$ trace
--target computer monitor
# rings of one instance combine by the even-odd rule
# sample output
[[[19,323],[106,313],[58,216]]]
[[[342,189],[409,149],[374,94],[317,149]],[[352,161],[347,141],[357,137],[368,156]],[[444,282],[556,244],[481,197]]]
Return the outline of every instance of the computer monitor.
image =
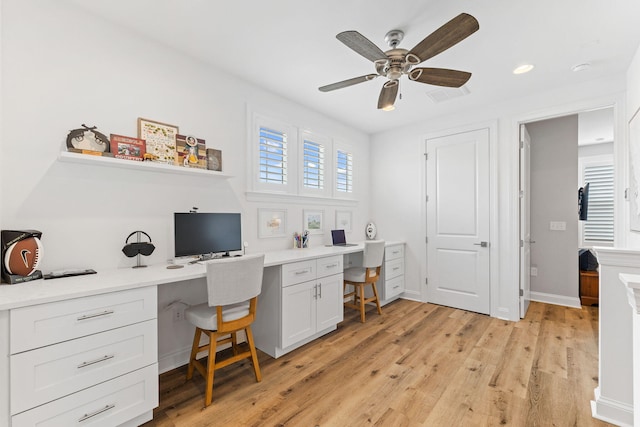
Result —
[[[217,253],[223,253],[223,256],[229,256],[229,251],[237,251],[242,249],[241,223],[241,213],[174,213],[175,257],[199,256],[203,259]]]

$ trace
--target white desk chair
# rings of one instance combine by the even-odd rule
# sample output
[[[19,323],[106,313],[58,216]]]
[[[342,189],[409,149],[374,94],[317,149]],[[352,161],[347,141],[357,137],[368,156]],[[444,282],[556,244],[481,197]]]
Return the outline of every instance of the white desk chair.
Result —
[[[379,277],[384,255],[385,242],[382,240],[366,241],[364,246],[363,263],[361,267],[352,267],[344,270],[344,290],[346,293],[346,286],[349,285],[353,286],[353,291],[344,294],[344,297],[353,297],[353,300],[344,302],[344,306],[355,309],[360,311],[361,322],[365,323],[365,304],[375,302],[378,314],[382,314],[376,284]],[[368,284],[372,287],[373,297],[365,298],[365,288]]]
[[[211,404],[215,370],[247,358],[252,360],[256,381],[261,381],[261,374],[250,324],[255,320],[257,297],[261,292],[264,263],[264,254],[216,260],[206,262],[208,302],[188,308],[185,312],[185,318],[196,327],[187,374],[187,380],[191,379],[195,367],[206,380],[205,407]],[[231,343],[234,355],[229,358],[215,363],[217,345]],[[241,353],[237,344],[236,332],[245,330],[249,350]],[[206,368],[196,357],[198,353],[208,349],[208,359]],[[200,338],[203,333],[209,337],[209,344],[199,346]]]

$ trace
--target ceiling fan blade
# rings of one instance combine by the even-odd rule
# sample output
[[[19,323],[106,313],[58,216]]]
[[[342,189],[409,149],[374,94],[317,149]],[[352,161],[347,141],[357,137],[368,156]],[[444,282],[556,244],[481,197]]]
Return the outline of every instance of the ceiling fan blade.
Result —
[[[390,80],[384,84],[379,96],[378,104],[377,109],[383,109],[388,110],[392,109],[396,99],[399,85],[397,80]]]
[[[377,74],[371,74],[349,79],[320,87],[318,88],[322,92],[327,92],[343,88],[360,83],[371,80],[379,76]]]
[[[387,58],[386,54],[377,46],[357,31],[345,31],[336,35],[336,38],[357,53],[373,62],[377,60],[386,60]]]
[[[412,65],[415,65],[439,54],[463,40],[475,32],[479,29],[479,22],[472,16],[464,12],[457,16],[426,37],[406,55],[414,55],[420,60]]]
[[[424,68],[420,67],[412,70],[409,74],[409,79],[411,80],[433,85],[458,88],[465,84],[470,78],[472,74],[471,73],[462,71],[438,68]]]

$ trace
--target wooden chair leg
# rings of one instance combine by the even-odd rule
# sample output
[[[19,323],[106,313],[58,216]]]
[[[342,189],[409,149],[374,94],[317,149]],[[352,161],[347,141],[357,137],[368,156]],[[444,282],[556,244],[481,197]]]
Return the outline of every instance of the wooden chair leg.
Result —
[[[209,351],[207,367],[206,391],[205,394],[205,407],[207,407],[211,404],[212,400],[212,395],[214,383],[215,363],[216,354],[217,348],[217,338],[215,333],[210,333],[209,336],[210,340],[209,347]]]
[[[375,297],[375,301],[377,308],[378,314],[381,315],[382,313],[378,295],[377,290],[376,284],[374,283],[372,283],[372,287],[373,293]]]
[[[236,332],[234,332],[232,333],[231,334],[232,348],[234,356],[238,354],[237,337]]]
[[[256,350],[252,333],[251,327],[250,325],[246,327],[245,331],[247,339],[250,349],[252,362],[253,364],[256,380],[258,382],[260,382],[262,378],[260,369]]]
[[[187,373],[186,379],[189,380],[192,378],[194,369],[194,362],[197,356],[199,346],[199,342],[201,337],[201,329],[196,327],[190,358]]]
[[[360,306],[361,322],[361,323],[365,323],[365,305],[364,288],[363,284],[358,284],[357,287],[359,291]]]

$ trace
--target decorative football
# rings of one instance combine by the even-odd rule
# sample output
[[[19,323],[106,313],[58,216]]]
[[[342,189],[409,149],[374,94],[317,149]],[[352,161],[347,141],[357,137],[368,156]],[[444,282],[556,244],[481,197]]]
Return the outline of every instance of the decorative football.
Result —
[[[6,250],[4,258],[4,264],[8,273],[17,275],[26,276],[33,274],[36,270],[41,260],[43,248],[40,240],[36,237],[30,237],[14,243]]]

